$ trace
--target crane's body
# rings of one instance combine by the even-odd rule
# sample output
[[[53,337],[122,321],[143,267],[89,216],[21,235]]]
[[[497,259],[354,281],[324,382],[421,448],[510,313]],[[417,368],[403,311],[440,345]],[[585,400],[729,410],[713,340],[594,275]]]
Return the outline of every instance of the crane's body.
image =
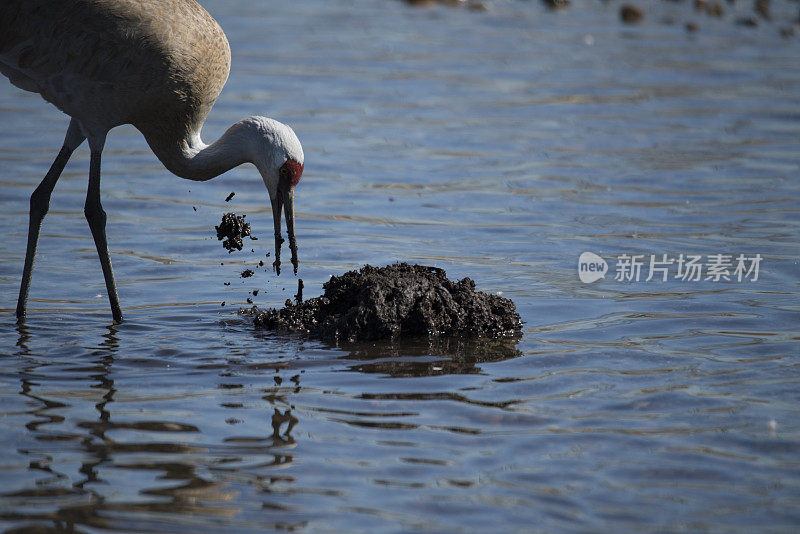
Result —
[[[286,215],[293,265],[297,268],[294,228],[293,189],[303,172],[303,149],[290,127],[263,117],[250,117],[235,124],[216,142],[208,146],[200,139],[201,128],[228,77],[231,57],[228,41],[218,23],[194,0],[1,0],[0,5],[0,72],[19,88],[38,93],[72,118],[62,149],[48,173],[31,198],[31,220],[26,261],[17,313],[19,320],[23,319],[38,235],[52,189],[72,152],[87,138],[92,152],[89,188],[85,210],[98,249],[115,320],[122,320],[105,239],[105,216],[99,199],[100,157],[107,132],[118,125],[132,124],[140,131],[159,160],[174,174],[192,180],[208,180],[242,163],[253,162],[261,174],[272,200],[276,250],[276,267],[279,271],[280,219],[282,206]]]

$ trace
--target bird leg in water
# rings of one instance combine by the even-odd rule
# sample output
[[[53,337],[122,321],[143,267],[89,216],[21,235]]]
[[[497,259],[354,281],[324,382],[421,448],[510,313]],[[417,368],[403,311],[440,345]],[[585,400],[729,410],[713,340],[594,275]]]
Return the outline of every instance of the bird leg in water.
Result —
[[[100,166],[101,154],[99,150],[92,149],[90,156],[90,171],[89,184],[84,211],[87,220],[92,233],[102,268],[114,322],[122,323],[122,315],[118,297],[111,263],[108,250],[105,227],[106,223],[106,214],[102,207],[100,197]]]
[[[50,197],[54,187],[71,155],[73,150],[65,144],[62,148],[45,177],[31,196],[30,207],[28,239],[26,255],[16,313],[18,322],[22,323],[25,318],[31,278],[42,221],[49,209]]]

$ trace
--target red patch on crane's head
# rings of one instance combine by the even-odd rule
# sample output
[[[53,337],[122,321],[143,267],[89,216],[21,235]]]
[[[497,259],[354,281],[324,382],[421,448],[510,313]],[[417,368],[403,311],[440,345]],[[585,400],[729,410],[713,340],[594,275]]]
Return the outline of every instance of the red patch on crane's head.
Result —
[[[279,169],[279,181],[280,185],[287,189],[290,189],[296,186],[299,182],[303,172],[304,165],[297,162],[289,158]]]

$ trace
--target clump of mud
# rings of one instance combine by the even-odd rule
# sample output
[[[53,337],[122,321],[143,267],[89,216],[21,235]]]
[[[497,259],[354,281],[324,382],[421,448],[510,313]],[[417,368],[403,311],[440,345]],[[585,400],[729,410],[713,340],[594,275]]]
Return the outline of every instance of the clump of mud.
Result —
[[[247,215],[238,216],[232,212],[224,214],[220,225],[215,227],[218,240],[223,240],[222,246],[230,253],[235,249],[242,250],[243,246],[242,238],[250,235],[250,224],[243,221]]]
[[[475,291],[475,283],[467,277],[455,283],[448,279],[444,270],[438,268],[402,263],[379,268],[367,265],[358,271],[350,271],[341,276],[335,276],[323,285],[324,295],[292,304],[289,300],[283,309],[260,310],[254,306],[251,311],[256,326],[274,330],[308,334],[329,341],[355,341],[430,336],[496,337],[521,331],[522,322],[513,302],[503,297]]]

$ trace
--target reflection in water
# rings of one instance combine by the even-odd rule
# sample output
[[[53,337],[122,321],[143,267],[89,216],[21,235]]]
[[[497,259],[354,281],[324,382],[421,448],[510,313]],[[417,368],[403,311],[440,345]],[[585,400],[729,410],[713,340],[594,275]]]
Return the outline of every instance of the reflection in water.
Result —
[[[58,363],[30,361],[19,373],[20,393],[40,406],[27,411],[34,417],[25,425],[33,440],[44,446],[19,450],[30,457],[29,470],[47,475],[36,480],[36,489],[8,492],[1,495],[10,502],[19,503],[9,512],[0,512],[0,516],[9,519],[49,520],[55,529],[70,531],[78,524],[103,529],[116,527],[103,516],[110,511],[127,514],[180,513],[230,516],[238,513],[238,508],[222,504],[235,500],[238,492],[227,490],[227,483],[210,480],[198,473],[199,464],[169,458],[186,458],[207,452],[206,448],[164,440],[122,440],[114,437],[141,433],[145,435],[195,433],[200,430],[194,425],[176,422],[151,420],[124,422],[114,420],[114,403],[118,390],[113,377],[116,354],[120,347],[117,326],[110,325],[96,348],[87,353],[88,363],[62,367]],[[118,502],[110,502],[104,495],[106,486],[120,482],[103,476],[117,471],[160,473],[159,480],[180,482],[166,487],[141,488],[138,494],[159,496],[158,502]],[[290,433],[297,420],[288,409],[282,414],[276,409],[272,419],[273,439],[279,446],[293,443]],[[52,469],[60,454],[76,455],[82,459],[74,475]],[[77,503],[59,507],[48,512],[36,511],[24,512],[33,502],[56,498]],[[79,432],[70,432],[60,429],[67,420],[61,412],[76,411],[84,415],[73,426]],[[18,346],[24,349],[18,356],[25,356],[33,335],[27,327],[20,325]],[[82,401],[96,396],[87,389],[100,393],[97,401],[93,402],[94,418],[89,420]],[[55,384],[68,384],[70,389],[57,392],[64,402],[48,398],[47,393]],[[279,430],[283,423],[289,423],[284,433]]]
[[[60,446],[26,450],[31,468],[48,476],[37,480],[37,490],[4,494],[8,499],[71,499],[46,512],[40,506],[2,517],[50,522],[54,528],[120,528],[119,519],[109,520],[109,515],[139,520],[143,525],[157,524],[159,516],[191,515],[232,520],[243,513],[241,503],[248,486],[268,497],[262,507],[291,515],[287,496],[320,493],[295,475],[276,471],[294,467],[297,453],[288,451],[300,445],[293,434],[300,421],[295,405],[305,392],[301,384],[307,370],[301,361],[227,359],[222,365],[203,365],[205,373],[215,367],[220,380],[216,390],[223,396],[218,405],[228,429],[216,445],[201,437],[208,422],[185,414],[183,419],[153,418],[154,413],[132,414],[125,405],[140,392],[118,385],[128,365],[120,356],[119,327],[109,326],[100,343],[87,354],[87,363],[62,365],[49,362],[31,362],[19,378],[24,396],[39,403],[26,427],[36,441]],[[481,373],[480,363],[500,362],[519,357],[518,338],[463,340],[445,338],[360,345],[334,349],[295,337],[286,345],[300,349],[306,342],[327,353],[335,369],[367,374],[381,373],[398,379]],[[402,421],[416,412],[380,410],[372,414],[337,406],[317,407],[301,402],[300,410],[356,429],[397,431],[421,429],[418,424]],[[362,400],[387,401],[439,399],[482,406],[462,394],[386,394],[361,396]],[[81,458],[75,473],[53,470],[60,449]],[[478,432],[466,425],[453,425],[442,429],[465,436]],[[125,481],[140,480],[133,495],[126,495]],[[70,422],[63,412],[81,414],[66,431],[62,427]],[[269,343],[269,337],[258,331],[253,336],[260,344]],[[109,498],[108,487],[118,487],[122,498]],[[253,408],[253,394],[258,392],[262,408]],[[405,462],[415,466],[417,455],[408,453]],[[26,331],[26,343],[34,343],[35,334]],[[382,477],[381,485],[392,484],[392,477]],[[260,388],[250,383],[259,376]],[[91,411],[87,412],[85,401],[91,401]],[[252,424],[253,415],[263,424]],[[328,494],[340,495],[338,488]]]
[[[31,433],[32,442],[41,444],[18,452],[30,457],[29,467],[36,472],[47,473],[48,477],[36,479],[36,489],[10,492],[3,495],[18,505],[9,517],[16,518],[52,520],[54,528],[72,532],[76,524],[92,525],[102,529],[107,523],[102,519],[98,505],[104,501],[103,497],[91,488],[95,485],[105,483],[99,474],[103,465],[112,461],[108,451],[101,444],[107,441],[105,431],[112,426],[109,405],[114,402],[115,388],[111,375],[115,352],[120,348],[116,328],[110,325],[98,348],[87,355],[92,358],[89,365],[62,368],[60,363],[26,357],[30,354],[28,344],[33,342],[33,335],[27,326],[18,324],[19,340],[17,344],[25,350],[17,356],[28,361],[19,372],[20,394],[40,405],[28,411],[33,417],[24,427]],[[64,415],[81,402],[81,383],[100,392],[99,401],[94,404],[97,420],[95,424],[77,423],[75,428],[89,428],[88,435],[63,430],[68,418]],[[71,449],[70,444],[82,450],[80,465],[73,477],[65,471],[55,471],[52,466],[59,464],[57,457]],[[76,502],[48,512],[23,512],[38,500],[45,501],[61,495],[66,503]],[[60,384],[66,381],[74,383],[77,374],[78,383],[73,395],[68,391],[59,393],[64,402],[47,398],[51,384]]]
[[[276,407],[271,421],[273,430],[272,437],[275,445],[279,444],[285,446],[294,444],[294,438],[290,436],[292,430],[299,420],[290,412],[292,411],[288,409],[281,413]],[[281,428],[285,423],[286,425],[285,432],[281,436]]]
[[[344,345],[343,349],[351,351],[340,359],[364,362],[350,366],[350,370],[368,373],[382,373],[394,377],[418,377],[439,375],[480,373],[479,363],[499,362],[522,356],[522,352],[516,349],[522,335],[497,338],[483,338],[474,340],[458,338],[435,338],[420,340],[397,340],[392,342],[351,345]]]
[[[232,311],[250,297],[260,306],[278,306],[294,292],[295,278],[274,277],[263,247],[272,222],[250,167],[203,186],[170,178],[134,128],[119,128],[108,139],[104,189],[114,260],[129,321],[111,328],[94,246],[79,208],[85,200],[89,150],[79,150],[55,193],[32,290],[32,314],[25,326],[13,324],[32,178],[44,173],[67,125],[51,105],[0,82],[0,224],[6,232],[0,246],[0,530],[116,532],[413,531],[751,531],[759,528],[793,533],[800,522],[797,325],[798,115],[797,39],[777,35],[781,11],[797,18],[797,2],[773,0],[774,19],[746,29],[728,23],[751,5],[732,4],[719,25],[710,19],[689,37],[682,26],[686,5],[651,1],[646,24],[626,28],[603,2],[582,2],[568,13],[550,14],[537,2],[488,1],[491,11],[412,9],[402,2],[260,2],[204,0],[227,32],[235,55],[229,82],[207,125],[210,137],[243,115],[266,112],[295,125],[309,152],[307,173],[297,190],[305,292],[315,294],[332,273],[399,260],[442,266],[452,278],[473,277],[485,291],[511,296],[527,323],[523,340],[406,342],[332,347],[310,340],[256,332]],[[756,283],[615,282],[612,275],[586,286],[577,279],[575,260],[586,250],[603,256],[761,253],[764,269]],[[262,239],[229,256],[213,239],[213,228],[225,211],[245,212]]]
[[[100,343],[99,348],[92,353],[92,362],[96,367],[90,371],[88,378],[95,381],[90,387],[102,391],[101,401],[94,405],[98,413],[96,424],[88,424],[88,422],[81,422],[77,426],[83,428],[88,428],[90,438],[84,441],[90,459],[83,462],[80,471],[86,479],[75,484],[76,488],[84,488],[85,484],[103,483],[98,474],[99,468],[110,460],[108,452],[104,447],[97,445],[108,441],[105,435],[107,430],[113,427],[109,405],[113,403],[116,391],[111,373],[115,355],[119,347],[119,340],[117,336],[117,328],[112,325],[107,326],[108,332],[102,336],[104,340]]]
[[[23,356],[30,354],[30,350],[28,346],[31,337],[29,327],[24,324],[16,323],[16,329],[18,333],[18,338],[16,344],[17,347],[20,347],[21,351],[18,355]]]

